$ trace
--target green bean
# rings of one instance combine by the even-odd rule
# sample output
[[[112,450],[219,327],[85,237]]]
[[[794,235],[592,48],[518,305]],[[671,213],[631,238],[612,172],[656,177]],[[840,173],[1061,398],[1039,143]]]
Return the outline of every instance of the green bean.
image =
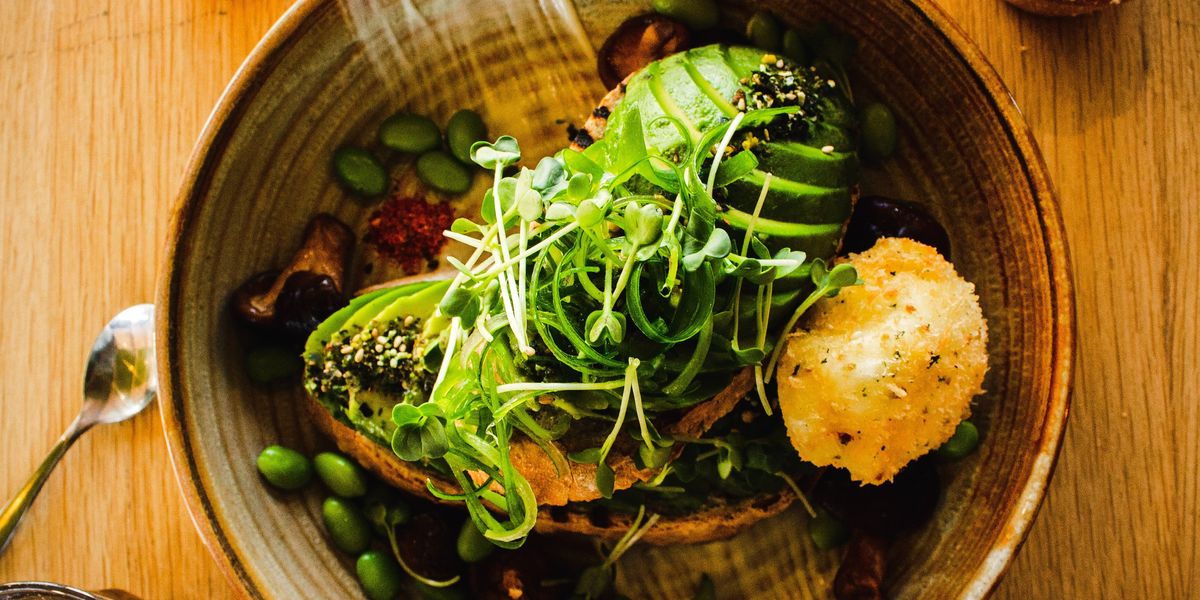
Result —
[[[701,31],[711,29],[717,25],[719,20],[718,8],[715,0],[652,0],[652,7],[654,11],[680,21],[695,31]]]
[[[355,506],[345,500],[335,497],[325,498],[322,508],[322,517],[326,528],[335,546],[344,552],[353,555],[359,554],[367,549],[371,541],[371,529],[369,524]]]
[[[496,548],[479,530],[471,519],[466,519],[459,533],[456,546],[459,557],[465,562],[470,563],[479,562],[491,554]]]
[[[324,484],[336,495],[345,498],[356,498],[365,495],[367,491],[367,479],[362,469],[346,456],[333,452],[324,452],[315,456],[313,460],[316,472]]]
[[[805,42],[801,33],[794,29],[788,29],[783,33],[782,40],[782,54],[799,65],[804,65],[808,64],[808,52]]]
[[[841,545],[849,539],[849,531],[845,525],[822,510],[808,522],[808,533],[815,546],[822,550],[829,550]]]
[[[476,141],[487,140],[488,134],[486,126],[479,114],[469,109],[461,109],[451,116],[446,126],[446,140],[451,154],[462,163],[469,166],[475,164],[471,161],[470,154],[471,147]]]
[[[372,600],[391,600],[397,596],[401,590],[404,580],[404,574],[395,559],[389,554],[373,551],[367,551],[357,558],[356,571],[360,585],[368,598]]]
[[[875,102],[864,106],[860,114],[861,132],[861,149],[864,157],[874,160],[880,160],[888,158],[895,152],[898,142],[897,127],[893,113],[885,104]]]
[[[441,135],[437,125],[430,119],[421,115],[399,112],[386,119],[378,128],[378,137],[380,143],[386,147],[405,153],[418,154],[433,150],[439,146]]]
[[[938,453],[942,456],[952,459],[960,459],[969,455],[975,451],[978,446],[980,435],[976,426],[970,421],[965,420],[958,424],[952,437],[939,448]]]
[[[466,192],[470,187],[472,179],[472,172],[462,163],[443,151],[435,150],[421,155],[416,164],[416,173],[422,181],[436,190],[451,194],[460,194]]]
[[[256,461],[257,468],[264,478],[272,485],[280,489],[291,491],[297,490],[307,485],[311,480],[313,471],[309,460],[302,454],[294,450],[278,445],[271,445],[262,450]]]
[[[746,29],[746,35],[751,41],[753,46],[766,50],[774,51],[779,50],[782,44],[782,30],[778,19],[770,13],[765,11],[757,11],[748,21]]]
[[[250,381],[264,385],[291,378],[300,373],[304,368],[304,361],[300,359],[300,355],[289,348],[273,344],[269,344],[252,349],[246,353],[246,374],[250,376]]]
[[[350,192],[360,196],[369,198],[382,195],[387,191],[389,180],[387,172],[377,159],[369,151],[357,147],[347,146],[339,149],[333,154],[333,164],[334,172],[339,182]]]

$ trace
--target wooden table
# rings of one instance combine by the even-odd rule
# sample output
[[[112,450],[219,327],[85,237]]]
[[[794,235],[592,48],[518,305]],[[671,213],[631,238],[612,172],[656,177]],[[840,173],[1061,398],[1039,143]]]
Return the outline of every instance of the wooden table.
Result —
[[[1061,460],[1044,507],[1027,544],[998,590],[1000,598],[1187,598],[1200,596],[1200,364],[1200,144],[1200,2],[1193,0],[1137,0],[1094,17],[1054,20],[1022,15],[996,0],[942,0],[993,61],[1029,118],[1060,192],[1076,278],[1080,339],[1073,410]],[[18,488],[77,410],[84,353],[107,318],[125,305],[151,300],[177,182],[202,124],[229,78],[266,29],[288,7],[289,0],[1,0],[0,5],[0,303],[0,347],[11,349],[0,367],[0,496]],[[88,434],[66,458],[0,563],[0,581],[45,578],[90,588],[121,587],[148,598],[220,598],[234,596],[193,528],[177,490],[155,409],[127,423]]]

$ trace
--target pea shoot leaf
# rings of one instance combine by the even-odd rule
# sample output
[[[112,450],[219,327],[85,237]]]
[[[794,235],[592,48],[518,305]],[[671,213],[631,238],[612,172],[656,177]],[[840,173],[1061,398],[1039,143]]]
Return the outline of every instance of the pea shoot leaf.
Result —
[[[789,265],[779,265],[775,266],[774,278],[778,279],[786,277],[792,274],[802,266],[807,257],[805,252],[801,251],[793,251],[788,248],[782,248],[773,258],[778,261],[790,261]]]
[[[480,226],[472,220],[460,217],[456,219],[452,224],[450,230],[457,233],[464,234],[470,234],[479,233],[481,230]]]
[[[449,442],[445,430],[441,409],[436,403],[428,402],[419,406],[404,403],[396,405],[393,410],[393,420],[398,427],[394,433],[391,442],[392,450],[402,459],[408,461],[416,461],[426,458],[440,458],[446,454]]]
[[[598,309],[589,314],[585,324],[585,330],[588,334],[588,340],[593,343],[597,343],[603,338],[607,338],[612,344],[619,344],[624,338],[626,326],[626,316],[622,313]]]
[[[598,198],[592,198],[581,201],[575,211],[575,217],[581,226],[587,228],[594,227],[603,221],[609,209],[609,205]]]
[[[479,295],[461,286],[444,295],[438,306],[442,314],[453,317],[460,317],[464,323],[473,323],[481,310]]]
[[[512,177],[506,177],[501,179],[496,187],[499,191],[500,208],[505,218],[505,225],[509,226],[515,222],[515,217],[512,213],[516,202],[517,188],[517,179]],[[493,188],[489,188],[485,193],[480,209],[482,218],[489,224],[496,223],[497,219]]]
[[[663,217],[663,210],[656,205],[651,203],[640,205],[636,202],[631,202],[626,205],[624,213],[625,223],[625,233],[627,242],[635,249],[655,244],[658,240],[662,233]]]
[[[593,181],[593,177],[586,173],[575,173],[569,178],[566,189],[566,195],[567,199],[575,202],[579,202],[591,196]]]
[[[829,269],[824,261],[818,259],[813,261],[811,268],[810,277],[821,293],[828,297],[836,296],[841,288],[859,285],[863,283],[858,277],[857,272],[852,264],[844,263],[837,265]]]
[[[614,489],[615,474],[612,468],[608,466],[606,462],[599,462],[596,469],[595,482],[598,490],[602,496],[607,499],[611,499]]]
[[[521,157],[519,145],[516,139],[511,136],[501,136],[495,142],[479,141],[472,144],[470,154],[471,160],[482,167],[489,169],[511,165],[519,161]]]
[[[686,239],[684,243],[684,254],[681,262],[686,271],[695,271],[701,267],[705,261],[711,259],[718,260],[727,257],[732,249],[732,243],[727,232],[723,229],[714,228],[702,246],[696,243],[693,238]]]
[[[668,463],[673,449],[669,447],[661,447],[656,445],[651,447],[641,443],[638,447],[639,457],[643,465],[647,468],[660,468]]]
[[[559,221],[574,218],[576,214],[576,206],[567,202],[554,202],[545,210],[545,219],[548,221]]]
[[[717,187],[725,187],[753,172],[758,166],[759,162],[756,156],[750,151],[743,151],[730,156],[725,157],[720,164],[714,184]]]
[[[567,181],[564,164],[558,157],[545,157],[540,160],[533,173],[532,187],[545,197],[550,198],[555,197],[560,190],[565,189]]]
[[[521,219],[527,222],[535,221],[542,215],[543,207],[542,198],[538,191],[532,188],[533,171],[522,168],[516,180],[515,199],[518,213]]]
[[[594,448],[589,448],[575,452],[569,453],[566,457],[573,462],[584,464],[595,464],[599,462],[601,457],[601,449],[598,447]]]

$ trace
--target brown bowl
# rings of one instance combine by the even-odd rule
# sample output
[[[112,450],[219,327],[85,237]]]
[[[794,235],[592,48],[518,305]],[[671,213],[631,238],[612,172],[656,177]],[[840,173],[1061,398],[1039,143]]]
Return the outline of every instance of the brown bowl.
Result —
[[[605,91],[595,71],[594,47],[642,2],[579,0],[575,3],[386,0],[376,3],[399,31],[392,49],[376,34],[365,48],[335,2],[302,0],[279,21],[238,72],[202,134],[184,180],[159,299],[158,348],[164,427],[182,489],[202,535],[238,590],[253,598],[360,597],[351,564],[324,540],[316,494],[279,496],[262,484],[252,461],[262,447],[277,442],[311,451],[325,443],[303,419],[297,390],[265,390],[252,386],[243,373],[238,342],[225,306],[229,292],[250,275],[285,261],[310,216],[324,210],[360,225],[370,209],[346,198],[328,174],[329,157],[337,144],[369,141],[375,124],[401,106],[442,121],[463,105],[481,109],[493,132],[516,134],[533,160],[566,144],[563,120],[580,122]],[[994,586],[1033,522],[1053,468],[1067,413],[1074,333],[1071,285],[1061,220],[1043,162],[1017,107],[979,51],[931,0],[879,0],[864,4],[833,0],[778,0],[769,7],[789,24],[828,20],[860,40],[855,93],[894,107],[902,136],[899,156],[865,175],[864,191],[923,201],[950,228],[956,266],[977,286],[990,327],[991,368],[974,413],[985,434],[979,453],[952,466],[933,524],[894,545],[887,584],[894,598],[982,597]],[[790,511],[724,542],[687,547],[634,549],[621,572],[621,588],[630,597],[690,597],[699,571],[711,573],[722,597],[827,597],[839,556],[810,546],[800,514]],[[391,60],[394,82],[382,81],[371,68],[371,58]],[[749,14],[746,5],[731,4],[736,17]]]
[[[1049,16],[1077,16],[1091,13],[1106,7],[1120,4],[1122,0],[1006,0],[1011,4],[1023,10],[1033,13]]]

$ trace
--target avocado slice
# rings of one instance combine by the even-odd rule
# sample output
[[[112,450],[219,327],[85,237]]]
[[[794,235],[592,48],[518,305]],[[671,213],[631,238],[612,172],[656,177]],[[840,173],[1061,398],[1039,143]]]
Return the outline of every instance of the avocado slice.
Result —
[[[809,258],[831,256],[835,253],[844,228],[844,222],[810,224],[768,219],[760,216],[755,223],[754,234],[773,252],[786,248],[805,252]],[[722,223],[736,230],[745,231],[753,218],[751,214],[728,206],[719,216]]]
[[[780,176],[773,176],[759,216],[774,220],[783,220],[800,224],[813,223],[840,222],[849,218],[852,207],[850,188],[831,188],[797,182]],[[733,182],[727,187],[726,200],[729,206],[752,215],[765,182],[766,174],[761,170],[756,170],[740,180]]]
[[[765,142],[753,149],[759,161],[759,169],[779,177],[817,186],[830,187],[848,187],[858,182],[859,164],[857,154],[853,152],[825,152],[819,147],[791,141]]]

